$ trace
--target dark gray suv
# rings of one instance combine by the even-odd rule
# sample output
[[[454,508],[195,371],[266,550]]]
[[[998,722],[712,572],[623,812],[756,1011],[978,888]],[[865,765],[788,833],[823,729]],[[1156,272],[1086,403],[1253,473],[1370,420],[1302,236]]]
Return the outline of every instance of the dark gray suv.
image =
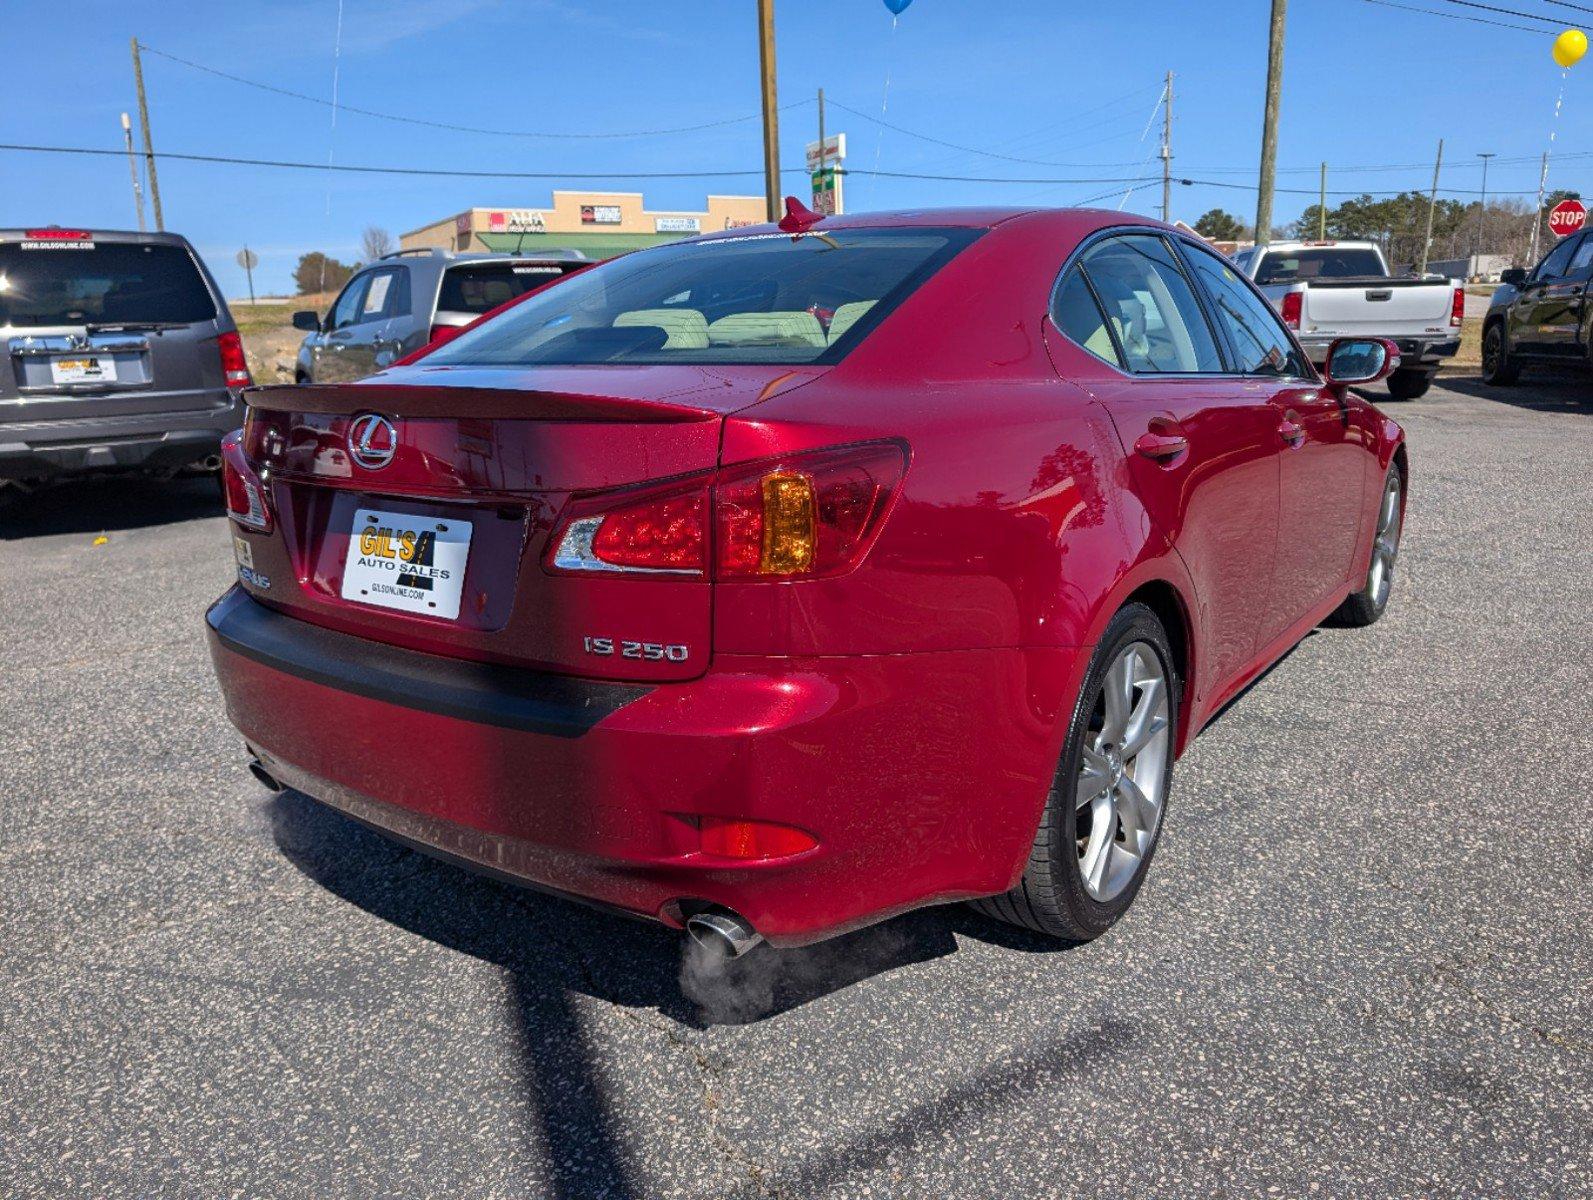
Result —
[[[590,263],[580,252],[555,250],[531,254],[456,253],[440,249],[402,250],[365,266],[351,278],[324,319],[313,310],[294,313],[293,325],[310,333],[302,343],[294,371],[297,383],[345,382],[372,374],[427,344],[445,328],[464,326],[488,311],[532,289]]]
[[[243,422],[239,392],[251,383],[241,340],[219,289],[190,244],[178,234],[50,228],[0,229],[0,333],[9,354],[9,369],[0,374],[0,489],[76,473],[121,469],[169,474],[187,466],[218,469],[220,439]]]

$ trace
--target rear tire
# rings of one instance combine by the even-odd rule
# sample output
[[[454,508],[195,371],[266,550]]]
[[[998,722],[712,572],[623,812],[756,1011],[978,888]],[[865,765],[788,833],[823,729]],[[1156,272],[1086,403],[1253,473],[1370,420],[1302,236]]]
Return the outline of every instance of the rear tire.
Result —
[[[1386,610],[1391,595],[1402,527],[1404,481],[1397,466],[1391,466],[1380,500],[1371,561],[1364,586],[1360,591],[1350,594],[1329,618],[1328,623],[1343,627],[1364,627],[1376,622]]]
[[[1426,394],[1432,385],[1433,375],[1429,372],[1412,369],[1400,369],[1392,373],[1386,381],[1391,398],[1397,400],[1415,400]]]
[[[1150,608],[1135,602],[1116,613],[1098,644],[1075,706],[1062,754],[1022,878],[1009,893],[970,902],[978,912],[1062,940],[1081,942],[1100,936],[1124,914],[1138,893],[1158,842],[1170,784],[1180,699],[1180,683],[1165,629]]]
[[[1482,351],[1482,377],[1484,382],[1493,386],[1511,386],[1519,380],[1520,368],[1511,358],[1502,320],[1496,321],[1486,327],[1483,334]]]

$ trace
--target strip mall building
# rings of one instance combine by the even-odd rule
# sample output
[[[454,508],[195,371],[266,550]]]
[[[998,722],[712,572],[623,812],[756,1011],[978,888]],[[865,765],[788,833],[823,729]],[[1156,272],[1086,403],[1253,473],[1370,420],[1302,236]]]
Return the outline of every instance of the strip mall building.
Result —
[[[551,205],[544,208],[476,207],[400,235],[401,249],[438,248],[456,251],[534,252],[540,248],[576,250],[595,260],[696,234],[762,223],[766,218],[763,196],[708,196],[705,211],[653,211],[645,208],[641,193],[553,191]]]

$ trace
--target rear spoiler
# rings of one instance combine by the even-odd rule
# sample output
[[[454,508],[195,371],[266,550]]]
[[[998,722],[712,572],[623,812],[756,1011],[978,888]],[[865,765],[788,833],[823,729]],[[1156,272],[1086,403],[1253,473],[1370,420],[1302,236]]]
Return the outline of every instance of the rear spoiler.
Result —
[[[270,411],[347,415],[376,410],[394,418],[481,418],[606,423],[675,424],[695,422],[720,416],[716,410],[673,402],[541,390],[533,386],[484,387],[397,383],[384,380],[370,380],[359,383],[319,385],[271,385],[250,389],[243,395],[250,408]],[[523,377],[508,372],[506,381],[535,375],[530,367]]]

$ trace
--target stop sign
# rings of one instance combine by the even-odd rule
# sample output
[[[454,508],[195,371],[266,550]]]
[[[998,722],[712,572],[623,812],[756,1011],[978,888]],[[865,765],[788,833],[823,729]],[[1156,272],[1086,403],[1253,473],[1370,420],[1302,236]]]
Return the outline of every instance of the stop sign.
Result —
[[[1565,237],[1582,229],[1587,219],[1587,209],[1579,200],[1567,199],[1556,205],[1549,213],[1549,228],[1558,237]]]

